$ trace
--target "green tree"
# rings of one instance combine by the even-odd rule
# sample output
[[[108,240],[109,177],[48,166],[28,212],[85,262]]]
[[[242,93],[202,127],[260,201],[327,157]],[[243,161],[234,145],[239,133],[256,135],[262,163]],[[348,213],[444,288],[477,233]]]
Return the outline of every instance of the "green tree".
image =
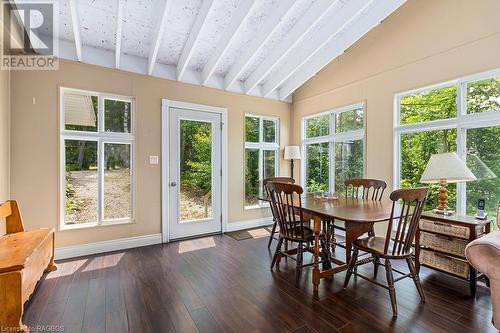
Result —
[[[211,161],[212,147],[212,124],[205,122],[200,122],[188,120],[180,120],[180,127],[181,138],[180,143],[180,162],[181,190],[186,191],[191,197],[198,197],[206,195],[211,191],[212,185],[211,176],[212,178],[212,165]]]
[[[495,215],[495,208],[500,198],[500,181],[497,176],[500,172],[500,147],[498,143],[500,136],[500,126],[494,126],[476,129],[467,129],[466,135],[467,147],[467,164],[480,180],[467,183],[467,213],[474,213],[478,198],[486,198],[487,208],[491,215]],[[432,154],[457,151],[457,129],[444,129],[446,130],[426,131],[401,135],[401,187],[429,186],[419,181],[429,159]],[[400,102],[401,112],[401,124],[406,124],[453,118],[457,117],[457,86],[451,86],[402,97]],[[467,113],[471,114],[495,110],[500,110],[500,78],[494,78],[467,84]],[[430,209],[436,206],[436,198],[438,191],[438,185],[432,185],[426,209]],[[456,203],[456,187],[453,183],[448,186],[450,193],[449,205],[453,208]],[[484,180],[480,170],[484,166],[493,171]]]

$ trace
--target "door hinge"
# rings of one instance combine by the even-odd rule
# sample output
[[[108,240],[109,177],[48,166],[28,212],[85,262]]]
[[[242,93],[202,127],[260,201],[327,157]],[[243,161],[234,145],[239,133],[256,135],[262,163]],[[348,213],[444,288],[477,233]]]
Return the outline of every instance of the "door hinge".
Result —
[[[222,215],[220,215],[220,221],[222,224]]]
[[[222,178],[223,172],[222,167],[220,170],[220,175]]]
[[[220,129],[223,130],[224,123],[221,122],[220,125]]]

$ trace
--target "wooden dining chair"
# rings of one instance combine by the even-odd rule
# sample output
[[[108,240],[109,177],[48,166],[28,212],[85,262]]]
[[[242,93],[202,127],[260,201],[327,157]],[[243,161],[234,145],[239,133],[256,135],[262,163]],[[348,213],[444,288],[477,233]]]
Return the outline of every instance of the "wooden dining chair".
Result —
[[[374,179],[363,179],[349,179],[344,181],[345,187],[345,193],[346,197],[353,197],[372,200],[380,201],[387,186],[386,182],[382,180]]]
[[[412,277],[422,302],[425,302],[425,296],[412,258],[413,252],[412,246],[418,226],[423,208],[428,194],[428,188],[415,188],[413,189],[402,189],[391,192],[390,198],[393,202],[390,219],[388,225],[385,238],[383,237],[370,236],[353,241],[353,253],[348,268],[344,284],[344,288],[346,288],[357,264],[359,250],[372,254],[373,257],[377,259],[374,271],[374,278],[372,279],[364,276],[358,273],[354,273],[360,277],[386,289],[389,291],[393,312],[393,316],[397,316],[397,304],[394,283],[408,277]],[[404,273],[391,267],[391,260],[400,260],[398,259],[406,260],[409,269],[409,273]],[[376,281],[378,265],[384,266],[386,271],[387,285],[384,285]],[[396,279],[392,276],[394,271],[402,275]],[[384,264],[379,263],[379,259],[385,259]],[[393,227],[395,227],[395,234],[393,234]]]
[[[303,190],[301,186],[294,184],[271,181],[266,183],[270,191],[271,203],[276,213],[277,220],[279,227],[279,238],[271,265],[271,271],[275,265],[279,265],[281,257],[285,256],[296,260],[296,285],[298,286],[300,278],[300,272],[304,267],[313,265],[311,264],[303,264],[303,256],[304,250],[313,254],[313,249],[309,246],[313,241],[315,236],[313,229],[310,228],[306,215],[303,211],[301,197]],[[322,263],[329,265],[330,257],[324,234],[320,234],[320,238]],[[297,243],[297,248],[290,250],[281,251],[281,247],[284,241],[292,243]],[[296,255],[294,259],[292,255]]]
[[[295,179],[288,177],[271,177],[263,180],[263,185],[265,193],[268,198],[270,198],[270,192],[267,186],[268,182],[272,181],[293,184],[295,183]],[[279,238],[275,238],[275,234],[277,233],[276,229],[278,224],[276,214],[273,208],[273,205],[271,205],[271,211],[273,218],[273,224],[270,236],[268,242],[268,248],[270,248],[273,239],[279,240]]]
[[[384,192],[387,186],[386,182],[382,180],[372,179],[349,179],[344,181],[345,189],[345,197],[348,198],[361,198],[361,199],[381,201]],[[345,229],[343,221],[331,221],[331,236],[332,252],[335,252],[336,245],[345,248],[345,246],[341,243],[337,242],[335,235],[335,230],[345,231]],[[369,235],[374,236],[373,228],[369,233]]]

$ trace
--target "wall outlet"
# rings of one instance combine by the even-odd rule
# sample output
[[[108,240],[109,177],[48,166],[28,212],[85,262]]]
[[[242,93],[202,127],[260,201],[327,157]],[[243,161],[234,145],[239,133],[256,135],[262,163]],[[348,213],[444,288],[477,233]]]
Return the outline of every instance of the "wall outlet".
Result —
[[[160,164],[159,163],[159,157],[157,156],[149,156],[149,164],[154,165]]]

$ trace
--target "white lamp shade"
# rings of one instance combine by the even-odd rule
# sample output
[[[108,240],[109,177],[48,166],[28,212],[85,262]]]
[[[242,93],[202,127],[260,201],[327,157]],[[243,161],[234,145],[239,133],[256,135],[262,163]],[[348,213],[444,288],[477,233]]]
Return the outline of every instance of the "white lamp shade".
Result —
[[[454,183],[459,182],[476,180],[475,176],[465,164],[458,156],[457,153],[449,153],[435,154],[431,156],[421,178],[420,182],[425,183],[436,183],[445,180],[449,183]]]
[[[285,148],[284,155],[284,159],[287,160],[295,159],[300,160],[301,158],[300,146],[286,146]]]

